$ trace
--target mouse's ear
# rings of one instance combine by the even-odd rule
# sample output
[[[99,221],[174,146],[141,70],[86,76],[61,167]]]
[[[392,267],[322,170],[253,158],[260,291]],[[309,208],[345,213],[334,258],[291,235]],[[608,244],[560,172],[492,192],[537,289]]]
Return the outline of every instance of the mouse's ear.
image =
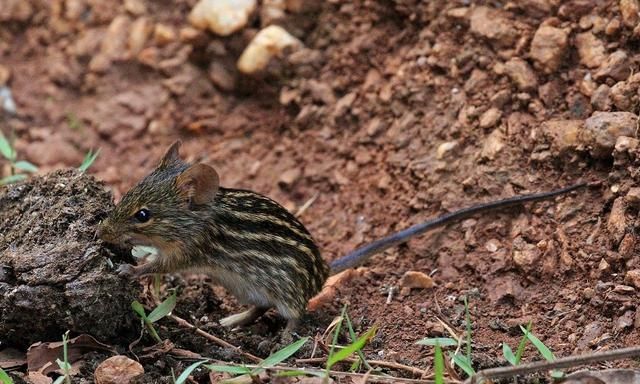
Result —
[[[179,153],[179,149],[181,145],[181,141],[177,140],[169,147],[162,158],[160,163],[158,167],[160,168],[164,168],[169,165],[180,161]]]
[[[176,184],[182,196],[190,203],[200,205],[212,202],[219,188],[219,177],[216,171],[212,167],[202,163],[198,163],[191,166],[177,176]]]

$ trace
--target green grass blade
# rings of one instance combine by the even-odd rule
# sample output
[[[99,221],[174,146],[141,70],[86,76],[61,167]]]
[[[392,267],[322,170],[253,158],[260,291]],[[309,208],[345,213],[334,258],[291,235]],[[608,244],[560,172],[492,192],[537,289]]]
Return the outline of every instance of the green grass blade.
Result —
[[[147,320],[144,321],[144,322],[152,337],[156,342],[160,343],[163,341],[162,340],[155,329],[152,323]]]
[[[323,378],[327,376],[324,372],[312,371],[292,370],[288,370],[286,371],[282,371],[275,374],[275,376],[280,377],[287,377],[310,376],[314,376]]]
[[[471,319],[469,309],[468,300],[467,296],[464,296],[465,315],[466,331],[466,357],[470,364],[471,362]]]
[[[148,316],[148,321],[153,323],[161,319],[169,314],[175,308],[176,302],[176,294],[175,292],[170,296],[153,310]]]
[[[364,365],[367,370],[373,370],[373,369],[366,360],[364,353],[360,350],[358,350],[357,353],[360,359],[353,364],[350,370],[356,372],[360,367],[360,361]],[[351,340],[356,340],[357,337],[353,328],[349,315],[345,311],[345,319],[347,324],[347,328]]]
[[[435,343],[434,364],[434,378],[435,384],[444,384],[444,359],[442,349],[439,344]]]
[[[68,329],[63,335],[63,364],[59,364],[61,363],[59,359],[56,359],[60,367],[64,372],[65,381],[67,384],[71,384],[71,379],[70,374],[71,366],[69,362],[68,355],[68,345],[69,335],[70,331]]]
[[[23,174],[17,174],[13,175],[7,176],[1,179],[0,180],[0,185],[6,185],[14,183],[23,180],[27,178],[27,176]]]
[[[252,373],[250,369],[242,366],[222,365],[205,365],[206,368],[212,371],[218,372],[229,373],[239,375],[248,374]]]
[[[520,326],[521,329],[529,340],[538,350],[542,356],[546,360],[550,362],[555,360],[555,357],[549,348],[545,344],[529,331],[527,331],[524,327]]]
[[[14,168],[22,170],[27,172],[34,173],[38,171],[38,167],[31,163],[27,161],[23,160],[19,161],[18,161],[13,164]]]
[[[153,275],[153,293],[155,297],[160,297],[161,293],[160,291],[161,289],[162,275],[157,273]]]
[[[11,162],[14,162],[16,158],[16,154],[10,143],[5,136],[1,133],[0,134],[0,153],[4,157]]]
[[[329,372],[331,367],[328,361],[333,358],[336,344],[337,345],[338,336],[341,330],[343,321],[346,315],[347,304],[346,303],[343,307],[341,315],[335,329],[332,339],[332,343],[330,347],[328,358],[326,365],[326,377],[329,377]]]
[[[469,377],[473,376],[475,374],[475,370],[473,369],[471,361],[470,361],[463,355],[450,353],[450,357],[452,358],[455,365],[456,365],[464,371],[468,376]]]
[[[416,342],[416,344],[423,345],[431,346],[435,346],[437,345],[441,347],[444,346],[454,346],[458,345],[458,343],[455,339],[451,338],[425,338]]]
[[[144,308],[141,303],[136,300],[134,300],[131,304],[132,309],[138,314],[141,319],[143,324],[146,326],[152,338],[157,342],[161,342],[162,340],[157,333],[152,323],[149,319],[145,312]]]
[[[524,353],[524,352],[528,339],[525,332],[518,346],[515,357],[515,365],[518,365],[520,362]],[[532,322],[530,320],[526,328],[528,334],[531,330],[532,326]]]
[[[98,156],[100,152],[100,148],[94,153],[90,150],[85,156],[82,163],[81,164],[78,168],[81,172],[85,172],[94,162]]]
[[[134,300],[131,304],[132,309],[144,320],[147,321],[147,316],[145,312],[144,308],[141,303],[136,300]]]
[[[14,384],[14,382],[11,378],[4,370],[0,368],[0,383],[5,384]]]
[[[199,366],[206,362],[207,361],[200,361],[192,364],[183,371],[178,377],[175,381],[175,384],[184,384],[192,372]]]
[[[305,337],[283,348],[264,359],[260,364],[261,367],[266,368],[272,367],[285,360],[297,352],[309,339],[309,337]]]
[[[331,356],[327,361],[328,368],[332,366],[336,363],[341,361],[347,358],[357,351],[362,349],[369,339],[374,335],[377,330],[377,326],[375,325],[371,328],[359,338],[352,343],[337,352]]]
[[[504,358],[512,365],[514,366],[518,364],[516,357],[513,352],[509,345],[503,341],[502,345],[503,353]]]
[[[57,360],[56,358],[56,362],[61,370],[65,371],[70,369],[71,368],[69,364],[63,361],[58,358]]]

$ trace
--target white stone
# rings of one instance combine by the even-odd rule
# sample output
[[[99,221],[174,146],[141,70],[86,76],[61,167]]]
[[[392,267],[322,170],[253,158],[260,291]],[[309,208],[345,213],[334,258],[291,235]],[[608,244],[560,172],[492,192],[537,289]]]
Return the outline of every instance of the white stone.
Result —
[[[255,11],[257,4],[257,0],[200,0],[193,8],[188,17],[191,24],[195,27],[201,29],[209,28],[213,32],[221,36],[227,36],[241,29],[248,23],[250,15]]]
[[[436,151],[436,158],[439,160],[443,159],[447,153],[457,147],[458,143],[457,141],[448,141],[450,142],[445,142],[439,145]]]
[[[290,34],[280,26],[271,25],[258,32],[253,39],[245,49],[237,62],[237,66],[240,71],[246,74],[252,74],[263,70],[268,64],[271,59],[279,54],[286,48],[292,46],[301,46],[302,44],[299,40]]]

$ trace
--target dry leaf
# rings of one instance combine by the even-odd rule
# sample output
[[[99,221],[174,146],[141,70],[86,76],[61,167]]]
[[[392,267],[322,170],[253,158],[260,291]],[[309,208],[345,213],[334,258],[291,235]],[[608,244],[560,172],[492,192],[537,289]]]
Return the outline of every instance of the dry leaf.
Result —
[[[96,384],[127,384],[140,375],[144,374],[144,369],[141,364],[123,355],[118,355],[109,358],[102,362],[95,370],[94,376]]]
[[[308,304],[308,311],[314,311],[320,308],[324,304],[332,301],[336,294],[338,287],[353,278],[362,274],[363,268],[356,269],[348,269],[338,274],[329,277],[320,293],[311,299]]]
[[[19,367],[26,364],[26,355],[22,352],[12,348],[7,348],[0,351],[0,368],[5,369],[9,369]]]
[[[37,372],[29,372],[27,377],[26,380],[29,384],[51,384],[53,383],[53,379],[41,373]]]
[[[55,360],[63,357],[63,342],[39,342],[31,345],[27,352],[27,363],[29,372],[38,372],[46,374],[57,371],[59,368]],[[115,348],[99,342],[91,336],[84,334],[67,341],[68,361],[74,369],[74,362],[80,360],[83,355],[89,351],[100,350],[110,352],[116,354]]]
[[[203,359],[202,355],[199,354],[188,350],[177,348],[173,348],[169,353],[173,356],[181,358],[190,359],[194,359],[196,360]]]

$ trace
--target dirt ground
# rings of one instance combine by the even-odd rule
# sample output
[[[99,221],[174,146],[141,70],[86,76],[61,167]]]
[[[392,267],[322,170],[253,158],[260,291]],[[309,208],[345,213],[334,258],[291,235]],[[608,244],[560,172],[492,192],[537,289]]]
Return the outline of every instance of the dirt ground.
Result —
[[[423,337],[450,336],[443,323],[459,334],[465,332],[463,295],[469,298],[473,330],[473,358],[477,369],[504,365],[501,342],[516,346],[521,336],[519,325],[532,321],[534,333],[558,356],[638,345],[640,270],[636,236],[638,203],[635,117],[637,113],[640,28],[637,1],[533,0],[513,2],[423,1],[328,1],[287,14],[281,23],[304,43],[305,50],[273,63],[263,75],[250,77],[237,72],[233,63],[262,24],[258,15],[241,31],[225,38],[190,28],[186,17],[196,1],[7,0],[10,6],[0,8],[0,78],[12,91],[18,115],[2,114],[0,129],[7,135],[15,134],[18,157],[38,165],[41,173],[78,165],[88,150],[100,148],[101,154],[88,172],[108,185],[116,200],[151,169],[171,142],[180,137],[186,159],[206,161],[217,169],[223,186],[255,190],[272,198],[294,212],[311,199],[315,199],[300,217],[330,261],[369,241],[456,208],[517,194],[549,190],[585,180],[593,186],[550,201],[469,219],[414,239],[369,261],[356,279],[341,287],[333,303],[305,317],[300,334],[321,334],[346,303],[358,333],[377,323],[380,330],[365,350],[367,357],[430,370],[433,350],[414,343]],[[273,313],[246,329],[230,333],[216,324],[218,319],[240,309],[233,298],[201,276],[167,276],[162,289],[178,287],[176,314],[249,352],[265,357],[274,345],[283,322]],[[160,333],[182,349],[223,360],[239,358],[164,319]],[[146,382],[168,382],[172,369],[179,373],[189,364],[166,354],[143,360]],[[430,274],[438,285],[430,289],[407,289],[398,285],[407,270]],[[133,30],[141,18],[154,28],[140,49],[134,50]],[[87,382],[92,380],[92,370],[105,356],[99,356],[82,371]],[[540,359],[533,347],[527,347],[526,360]],[[195,381],[207,383],[207,374],[197,370]],[[389,370],[394,375],[413,377],[409,372]],[[635,361],[614,364],[637,367]]]

